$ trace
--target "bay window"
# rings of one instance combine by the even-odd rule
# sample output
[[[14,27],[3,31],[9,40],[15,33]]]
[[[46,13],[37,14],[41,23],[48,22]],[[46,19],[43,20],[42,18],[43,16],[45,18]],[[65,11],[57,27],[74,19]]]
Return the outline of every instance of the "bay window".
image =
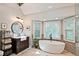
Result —
[[[60,37],[61,33],[61,28],[60,21],[48,21],[50,22],[45,22],[44,25],[44,38],[45,38],[49,39],[51,34],[52,38],[53,39],[60,39],[61,35]]]
[[[75,40],[75,21],[73,17],[71,17],[64,20],[64,37],[65,41],[67,41],[74,42]]]

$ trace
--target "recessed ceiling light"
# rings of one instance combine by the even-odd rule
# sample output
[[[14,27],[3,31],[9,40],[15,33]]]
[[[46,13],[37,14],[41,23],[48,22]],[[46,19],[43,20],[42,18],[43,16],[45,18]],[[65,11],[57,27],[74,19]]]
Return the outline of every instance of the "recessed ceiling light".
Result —
[[[42,19],[45,20],[47,19]]]
[[[53,8],[51,7],[53,6],[48,6],[49,9]]]
[[[58,19],[60,18],[55,18]]]
[[[79,16],[75,16],[75,17],[79,17]]]

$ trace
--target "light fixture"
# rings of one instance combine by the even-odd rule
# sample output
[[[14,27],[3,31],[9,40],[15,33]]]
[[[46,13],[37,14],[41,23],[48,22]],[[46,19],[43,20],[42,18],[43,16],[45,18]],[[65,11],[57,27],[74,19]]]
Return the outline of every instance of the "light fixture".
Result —
[[[49,9],[53,8],[51,7],[53,6],[48,6]]]
[[[18,19],[22,19],[20,17],[16,17]]]
[[[21,6],[25,3],[16,3],[20,6]]]
[[[79,17],[79,16],[76,15],[75,17]]]
[[[58,19],[60,18],[55,18]]]
[[[45,21],[47,19],[42,19]]]
[[[16,17],[18,20],[19,21],[23,22],[23,19],[19,18],[21,17]]]
[[[24,20],[19,17],[15,17],[18,19],[23,21]]]

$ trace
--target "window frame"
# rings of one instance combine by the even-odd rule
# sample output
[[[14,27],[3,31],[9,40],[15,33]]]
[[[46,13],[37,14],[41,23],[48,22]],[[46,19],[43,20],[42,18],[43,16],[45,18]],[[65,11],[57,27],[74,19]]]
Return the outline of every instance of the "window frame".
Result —
[[[64,36],[63,40],[66,41],[75,43],[75,23],[75,19],[72,15],[72,17],[69,17],[65,19],[63,21],[63,36]],[[68,18],[72,18],[73,22],[73,26],[74,28],[72,29],[66,29],[65,26],[65,22],[70,19],[68,19]],[[66,33],[66,31],[73,31],[73,36],[74,36],[72,40],[70,39],[69,41],[66,36],[67,36]]]
[[[33,39],[41,39],[41,35],[42,25],[41,21],[32,21],[33,23],[32,27],[33,26],[32,30],[33,28]],[[39,22],[40,24],[40,37],[35,37],[35,22]]]
[[[48,22],[57,22],[55,23],[59,22],[59,29],[60,37],[56,38],[51,38],[56,40],[61,40],[61,20],[51,20],[53,21],[48,21],[44,22],[44,38],[46,39],[50,39],[50,38],[46,38],[45,35],[45,23]]]

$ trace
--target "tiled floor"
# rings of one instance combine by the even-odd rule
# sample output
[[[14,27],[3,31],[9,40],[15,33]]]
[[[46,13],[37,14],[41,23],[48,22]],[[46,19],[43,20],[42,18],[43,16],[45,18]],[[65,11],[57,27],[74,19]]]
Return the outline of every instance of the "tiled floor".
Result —
[[[58,54],[51,54],[43,51],[39,49],[34,48],[30,48],[30,49],[27,50],[27,49],[23,51],[16,55],[14,54],[10,56],[73,56],[75,55],[67,51],[62,52],[64,53]]]

